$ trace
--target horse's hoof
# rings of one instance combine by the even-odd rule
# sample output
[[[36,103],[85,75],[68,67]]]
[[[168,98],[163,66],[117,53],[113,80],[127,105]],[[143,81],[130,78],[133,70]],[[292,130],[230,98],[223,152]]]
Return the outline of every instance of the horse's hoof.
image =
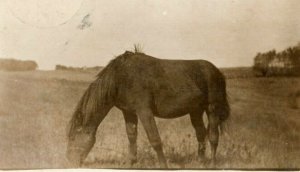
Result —
[[[160,168],[163,169],[168,169],[168,165],[166,163],[164,164],[160,164]]]
[[[132,166],[137,163],[137,159],[131,159],[130,162],[131,167]]]
[[[209,162],[209,168],[216,168],[216,160],[215,159],[211,159]]]
[[[205,156],[205,153],[201,151],[198,152],[197,160],[201,162],[205,162],[207,160]]]
[[[203,163],[205,163],[209,160],[204,156],[198,156],[197,159],[198,162]]]

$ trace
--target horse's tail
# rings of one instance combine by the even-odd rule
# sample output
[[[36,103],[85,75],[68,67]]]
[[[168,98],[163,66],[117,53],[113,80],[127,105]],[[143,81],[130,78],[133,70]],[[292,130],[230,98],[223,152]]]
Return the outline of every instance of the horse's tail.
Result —
[[[221,134],[226,133],[227,127],[226,128],[227,124],[225,121],[229,118],[230,114],[230,107],[228,101],[228,96],[226,92],[225,90],[224,101],[221,105],[220,103],[220,108],[219,112],[216,113],[220,114],[220,128]]]
[[[222,97],[220,97],[220,99],[221,101],[216,103],[216,113],[219,114],[219,119],[220,117],[221,122],[223,122],[229,118],[230,114],[230,107],[228,101],[228,97],[225,89],[224,89]]]
[[[219,119],[219,126],[222,134],[226,127],[224,126],[226,126],[224,122],[229,118],[230,114],[230,107],[228,101],[228,97],[226,89],[226,85],[225,76],[219,71],[214,75],[216,76],[212,77],[208,84],[208,111],[213,112]]]

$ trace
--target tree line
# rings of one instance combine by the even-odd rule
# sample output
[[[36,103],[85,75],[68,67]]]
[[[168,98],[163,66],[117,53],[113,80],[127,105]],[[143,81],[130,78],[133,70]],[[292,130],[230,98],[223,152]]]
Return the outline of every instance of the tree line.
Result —
[[[99,71],[104,67],[99,66],[89,67],[75,67],[60,65],[56,65],[55,68],[55,70],[59,70],[74,71]]]
[[[254,59],[254,64],[253,69],[257,77],[258,76],[276,76],[280,75],[287,76],[291,76],[300,75],[300,43],[298,43],[298,45],[292,47],[288,47],[288,48],[280,52],[276,52],[276,50],[271,50],[267,52],[263,53],[257,53],[257,54]]]
[[[30,60],[22,61],[24,60],[8,59],[0,59],[0,70],[7,71],[25,71],[36,70],[38,68],[38,64],[34,61]]]

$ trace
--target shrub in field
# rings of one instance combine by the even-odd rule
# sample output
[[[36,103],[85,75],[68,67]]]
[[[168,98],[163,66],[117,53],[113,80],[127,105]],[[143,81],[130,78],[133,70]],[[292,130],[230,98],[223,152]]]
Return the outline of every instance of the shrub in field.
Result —
[[[0,70],[9,71],[25,71],[36,70],[38,67],[37,63],[34,61],[29,60],[25,61],[12,59],[0,59]]]

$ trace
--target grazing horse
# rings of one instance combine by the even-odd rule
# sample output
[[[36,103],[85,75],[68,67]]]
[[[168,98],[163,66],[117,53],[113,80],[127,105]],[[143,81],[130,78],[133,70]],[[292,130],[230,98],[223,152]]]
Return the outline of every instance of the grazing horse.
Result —
[[[165,118],[174,118],[189,114],[192,125],[195,129],[198,142],[198,155],[203,159],[205,152],[205,138],[207,134],[211,145],[211,154],[212,161],[215,161],[215,155],[218,144],[219,132],[219,128],[224,121],[228,118],[230,109],[228,104],[226,92],[226,83],[223,75],[212,63],[202,60],[164,60],[152,57],[142,53],[127,51],[114,59],[97,75],[97,79],[90,84],[78,104],[69,125],[67,157],[75,165],[80,165],[86,157],[96,141],[95,135],[98,127],[109,111],[114,106],[120,109],[123,113],[126,125],[126,129],[129,141],[129,157],[132,163],[137,162],[137,125],[139,119],[145,130],[149,140],[157,155],[161,168],[167,168],[166,160],[164,155],[160,136],[155,121],[154,117]],[[203,116],[204,110],[208,117],[208,126],[206,130],[203,121]]]

